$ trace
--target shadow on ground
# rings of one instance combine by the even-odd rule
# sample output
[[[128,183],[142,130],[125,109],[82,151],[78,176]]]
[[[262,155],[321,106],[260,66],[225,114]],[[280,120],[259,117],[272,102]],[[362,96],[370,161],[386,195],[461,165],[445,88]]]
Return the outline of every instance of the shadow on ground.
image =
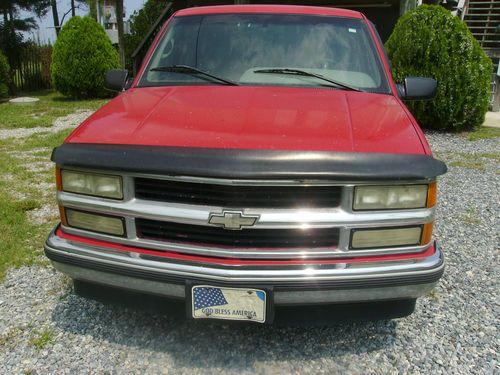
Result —
[[[336,320],[336,311],[326,308],[317,308],[310,310],[287,311],[278,312],[277,316],[283,313],[290,314],[289,321],[283,322],[286,326],[275,326],[252,324],[240,324],[185,320],[184,303],[120,291],[110,290],[108,294],[96,298],[107,299],[106,303],[77,296],[72,293],[61,299],[52,314],[52,319],[56,326],[63,331],[79,335],[91,336],[97,342],[107,342],[127,347],[132,351],[137,350],[169,355],[176,367],[202,368],[207,367],[214,368],[223,367],[228,370],[251,369],[255,362],[332,358],[348,353],[357,354],[393,347],[396,337],[396,321],[369,321],[345,322],[347,315],[344,308],[339,314],[342,321]]]

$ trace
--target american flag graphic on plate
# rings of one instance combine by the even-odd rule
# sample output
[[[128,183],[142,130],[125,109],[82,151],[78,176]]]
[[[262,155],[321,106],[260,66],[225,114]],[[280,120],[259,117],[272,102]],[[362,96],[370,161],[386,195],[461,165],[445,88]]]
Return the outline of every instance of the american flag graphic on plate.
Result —
[[[264,323],[266,316],[266,292],[262,290],[242,288],[230,288],[201,285],[192,287],[192,315],[194,318],[213,319],[240,320],[259,322]]]
[[[227,305],[227,300],[225,299],[221,289],[220,288],[206,287],[200,287],[195,289],[194,289],[193,293],[194,305],[195,310],[215,306],[220,306]]]

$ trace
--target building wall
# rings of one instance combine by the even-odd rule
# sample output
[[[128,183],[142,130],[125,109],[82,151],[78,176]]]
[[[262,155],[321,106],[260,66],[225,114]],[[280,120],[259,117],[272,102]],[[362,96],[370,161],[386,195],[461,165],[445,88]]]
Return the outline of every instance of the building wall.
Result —
[[[104,28],[106,32],[112,43],[117,44],[118,42],[118,30],[116,14],[116,0],[97,0],[97,20]],[[129,32],[129,26],[128,22],[124,22],[124,32],[127,33]],[[124,9],[124,18],[127,17],[125,13],[126,9]]]

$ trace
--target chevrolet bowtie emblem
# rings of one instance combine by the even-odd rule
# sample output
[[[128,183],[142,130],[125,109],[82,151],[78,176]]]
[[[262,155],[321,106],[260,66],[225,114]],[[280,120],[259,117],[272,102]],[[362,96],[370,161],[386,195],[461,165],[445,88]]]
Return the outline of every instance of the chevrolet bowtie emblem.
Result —
[[[221,213],[211,213],[209,217],[209,223],[212,224],[223,227],[225,229],[240,230],[244,227],[249,227],[255,225],[255,224],[259,218],[259,215],[245,215],[240,211],[224,211]]]

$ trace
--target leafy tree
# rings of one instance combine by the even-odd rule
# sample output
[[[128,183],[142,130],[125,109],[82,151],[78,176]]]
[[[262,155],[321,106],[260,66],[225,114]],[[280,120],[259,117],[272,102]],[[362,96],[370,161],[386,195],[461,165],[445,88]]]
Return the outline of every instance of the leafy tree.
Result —
[[[492,69],[492,62],[482,49],[467,27],[465,23],[440,6],[430,5],[423,5],[401,17],[385,46],[393,68],[393,76],[396,82],[401,82],[405,76],[427,76],[435,78],[438,83],[437,96],[433,101],[421,102],[407,102],[408,107],[422,126],[438,129],[456,130],[471,129],[482,124],[488,107]]]
[[[34,1],[21,0],[16,1],[12,0],[2,0],[0,3],[0,12],[2,16],[0,19],[0,49],[11,61],[15,60],[18,55],[19,46],[23,40],[22,32],[26,32],[31,30],[37,28],[36,20],[32,17],[21,17],[21,11],[31,11],[35,9],[38,2]]]
[[[145,3],[143,8],[133,13],[130,18],[130,34],[126,34],[124,37],[125,43],[126,67],[131,70],[133,62],[131,58],[132,54],[141,42],[167,5],[168,1],[162,0],[147,0]]]
[[[88,8],[88,15],[94,19],[97,20],[97,0],[79,0],[79,3],[85,4]]]
[[[0,100],[7,98],[9,96],[10,78],[10,69],[7,58],[0,52]]]
[[[52,80],[55,88],[63,94],[75,98],[109,97],[111,93],[104,88],[104,78],[106,71],[120,66],[118,54],[101,25],[90,17],[84,17],[74,16],[62,28],[54,46],[52,58]]]
[[[40,10],[39,3],[44,1],[24,0],[0,0],[0,51],[6,59],[8,65],[2,64],[1,70],[5,71],[5,66],[14,68],[19,64],[21,47],[23,43],[23,32],[27,32],[37,28],[36,20],[32,17],[21,17],[22,12],[33,12],[37,15]],[[12,94],[16,91],[11,79],[4,79],[2,85],[1,91],[5,90],[5,85],[9,86],[9,90]]]

